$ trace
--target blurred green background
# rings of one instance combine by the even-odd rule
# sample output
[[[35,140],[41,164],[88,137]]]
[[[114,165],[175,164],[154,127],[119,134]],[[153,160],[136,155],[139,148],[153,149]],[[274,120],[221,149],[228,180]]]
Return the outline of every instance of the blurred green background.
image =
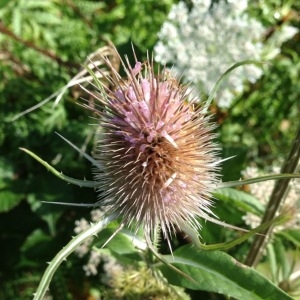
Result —
[[[101,1],[73,0],[0,0],[0,246],[0,299],[30,299],[49,260],[66,244],[74,233],[74,221],[88,216],[90,209],[49,205],[40,203],[46,201],[85,203],[97,202],[95,191],[66,184],[47,172],[45,168],[21,151],[19,147],[28,148],[65,174],[80,179],[92,179],[91,165],[54,133],[58,132],[90,154],[92,147],[94,129],[89,118],[91,113],[75,103],[81,94],[79,89],[71,88],[54,108],[52,101],[17,119],[18,114],[39,103],[64,86],[80,69],[89,54],[106,45],[108,40],[114,43],[122,56],[131,52],[132,43],[140,60],[144,60],[147,55],[147,50],[151,53],[157,40],[157,35],[172,5],[179,1],[165,0],[161,1],[131,0]],[[292,39],[284,43],[280,54],[266,70],[262,78],[254,84],[245,84],[244,93],[236,98],[229,109],[221,109],[213,105],[214,120],[219,124],[218,131],[224,157],[235,155],[235,159],[225,162],[223,168],[223,180],[240,179],[242,170],[253,161],[262,169],[285,158],[299,123],[300,99],[300,37],[299,33]],[[97,286],[97,278],[87,278],[82,270],[83,260],[72,256],[58,271],[50,287],[55,299],[93,299],[90,295],[91,287]],[[253,1],[250,12],[262,21],[271,31],[282,22],[289,22],[299,28],[300,4],[294,1],[279,21],[273,14],[284,6],[284,1],[268,0],[268,12],[263,14],[260,1]],[[238,214],[233,212],[233,224]]]

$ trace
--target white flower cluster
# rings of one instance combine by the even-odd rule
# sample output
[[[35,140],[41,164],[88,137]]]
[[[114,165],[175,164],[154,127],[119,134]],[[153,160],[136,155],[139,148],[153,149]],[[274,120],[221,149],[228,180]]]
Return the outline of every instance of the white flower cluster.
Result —
[[[209,94],[213,88],[216,82],[225,71],[234,64],[246,60],[261,60],[265,55],[263,44],[261,42],[265,29],[261,23],[247,15],[245,11],[248,5],[247,0],[230,0],[226,1],[222,0],[212,5],[210,0],[192,0],[193,5],[190,11],[184,2],[180,2],[172,7],[167,20],[163,25],[158,35],[159,40],[154,49],[156,62],[157,61],[163,64],[173,63],[173,68],[177,74],[182,74],[185,81],[193,84],[195,89],[201,93]],[[262,74],[261,68],[252,64],[237,68],[230,75],[224,82],[222,87],[216,96],[217,104],[221,107],[226,107],[230,105],[232,98],[243,90],[243,85],[244,81],[255,82]],[[284,39],[289,37],[295,32],[285,31]],[[268,51],[274,50],[275,44]]]
[[[89,258],[87,264],[83,266],[86,276],[96,275],[98,272],[98,267],[100,263],[103,263],[103,267],[104,275],[102,279],[103,283],[110,285],[110,284],[116,276],[120,274],[123,270],[122,265],[118,264],[115,258],[108,254],[96,249],[90,249],[95,237],[91,237],[86,239],[83,243],[76,248],[75,253],[80,257],[82,257],[89,253]],[[84,231],[90,227],[90,223],[86,219],[82,218],[75,221],[75,227],[74,231],[78,234]],[[101,209],[95,209],[91,211],[91,222],[97,222],[103,217],[104,213]]]
[[[83,257],[85,255],[90,251],[92,243],[94,239],[95,238],[91,237],[87,239],[84,242],[76,248],[75,252],[79,257]],[[75,223],[74,233],[78,234],[86,230],[90,227],[90,224],[86,219],[82,218],[80,220],[76,220]],[[103,217],[104,213],[101,209],[95,209],[91,211],[91,221],[95,223],[97,222]]]
[[[277,231],[281,230],[285,228],[300,228],[300,205],[299,201],[300,197],[300,179],[294,179],[290,181],[288,191],[285,197],[284,203],[284,207],[289,208],[293,211],[293,217],[286,223],[281,226],[276,227]],[[262,204],[267,205],[275,185],[275,181],[265,181],[254,183],[249,185],[250,189],[250,193],[258,199]],[[262,176],[266,174],[255,167],[247,167],[242,173],[245,179],[252,178]],[[249,213],[247,213],[243,218],[246,224],[253,228],[254,228],[260,225],[261,219],[259,216]],[[272,169],[272,173],[279,174],[280,172],[280,168],[273,165]]]
[[[87,264],[83,266],[83,268],[85,272],[86,276],[97,275],[98,271],[98,267],[101,261],[101,254],[99,251],[92,249],[90,252],[89,260],[88,260]]]
[[[83,266],[86,276],[97,275],[98,271],[98,268],[101,262],[103,265],[103,271],[102,282],[107,285],[110,286],[116,277],[117,277],[123,272],[123,268],[117,261],[114,257],[108,254],[96,249],[92,249],[90,252],[89,260],[88,260],[87,264]]]
[[[91,245],[93,241],[93,237],[91,237],[87,239],[75,249],[75,253],[80,257],[82,257],[88,253],[90,249],[90,245]],[[89,222],[86,219],[82,218],[80,220],[76,220],[75,222],[76,228],[75,226],[74,232],[78,234],[88,229],[90,226]]]

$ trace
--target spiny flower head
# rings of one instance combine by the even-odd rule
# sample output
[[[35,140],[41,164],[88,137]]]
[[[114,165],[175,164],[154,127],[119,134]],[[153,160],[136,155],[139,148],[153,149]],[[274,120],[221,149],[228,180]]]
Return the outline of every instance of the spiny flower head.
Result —
[[[164,70],[155,75],[152,59],[140,64],[137,60],[133,69],[127,59],[122,64],[127,77],[123,80],[106,58],[106,63],[111,72],[112,76],[105,76],[107,84],[102,86],[96,96],[102,106],[97,112],[100,116],[99,131],[97,135],[94,157],[100,166],[95,175],[95,180],[99,181],[100,204],[108,207],[110,212],[118,212],[125,224],[130,225],[134,222],[143,228],[149,237],[159,225],[165,237],[169,240],[169,233],[184,222],[196,229],[199,227],[197,220],[198,216],[206,218],[210,213],[211,200],[210,202],[211,191],[216,182],[216,170],[218,162],[215,155],[216,147],[212,140],[213,136],[211,132],[212,127],[209,123],[209,118],[199,106],[198,99],[188,100],[189,94],[186,87],[179,84],[169,71]]]

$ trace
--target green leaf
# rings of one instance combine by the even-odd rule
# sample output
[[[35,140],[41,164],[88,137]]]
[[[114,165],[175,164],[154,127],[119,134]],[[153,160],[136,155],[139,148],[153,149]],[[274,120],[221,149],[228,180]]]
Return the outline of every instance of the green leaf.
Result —
[[[209,252],[198,250],[194,246],[186,245],[176,250],[173,254],[173,256],[169,255],[163,256],[164,259],[187,275],[195,280],[197,284],[176,273],[163,264],[160,268],[167,280],[172,284],[191,289],[220,293],[237,299],[250,300],[260,299],[269,300],[279,299],[283,300],[292,298],[255,270],[248,267],[240,263],[226,253],[218,251]]]
[[[275,246],[271,243],[269,243],[266,248],[267,252],[268,264],[270,268],[270,273],[272,277],[271,278],[273,282],[277,283],[277,279],[276,281],[277,276],[276,275],[278,274],[277,269],[278,268],[276,259],[276,255],[274,247]]]
[[[7,190],[4,190],[0,191],[0,213],[3,212],[7,212],[14,208],[15,207],[21,202],[22,198],[22,196],[11,191]]]
[[[11,0],[0,0],[0,9],[4,7],[5,5],[6,7],[6,4]]]
[[[0,156],[0,212],[8,212],[19,204],[24,197],[23,190],[24,182],[20,180],[21,179],[16,180],[16,175],[14,172],[12,163],[5,159]]]
[[[242,191],[237,190],[232,188],[224,188],[222,189],[218,189],[214,194],[214,195],[217,199],[221,200],[225,203],[232,205],[239,208],[245,212],[249,212],[260,216],[262,215],[264,211],[264,207],[262,203],[254,197],[253,196]]]
[[[54,9],[54,3],[50,3],[52,2],[48,0],[27,0],[26,3],[26,8],[31,9],[42,9],[49,8],[53,7]]]
[[[7,160],[2,157],[0,157],[0,189],[8,186],[10,181],[12,181],[14,178],[14,173],[12,164]]]
[[[289,278],[290,272],[291,270],[289,262],[289,258],[287,255],[287,250],[284,246],[281,239],[275,239],[273,243],[275,252],[276,260],[278,262],[278,266],[281,268],[282,272],[283,280],[288,280]]]
[[[15,8],[13,12],[12,23],[12,27],[14,34],[19,35],[21,35],[22,31],[22,23],[23,17],[22,19],[22,14],[19,8]]]
[[[277,235],[282,236],[294,244],[295,246],[300,247],[300,230],[298,229],[284,229],[286,230],[282,231],[276,233]]]
[[[41,229],[36,229],[28,236],[21,248],[21,251],[24,252],[30,250],[31,250],[37,246],[37,244],[47,242],[51,240],[51,238],[50,236],[45,234]]]
[[[49,249],[54,249],[53,245],[56,241],[51,236],[46,234],[43,230],[39,229],[35,229],[30,235],[29,234],[20,249],[22,254],[22,259],[21,264],[22,266],[33,267],[33,266],[40,267],[40,262],[49,259]]]
[[[30,206],[32,211],[43,220],[47,223],[50,234],[53,236],[56,234],[56,224],[63,212],[59,206],[56,206],[49,208],[49,206],[41,202],[43,201],[48,202],[54,202],[54,203],[62,201],[66,196],[72,192],[71,188],[67,185],[62,185],[59,181],[58,183],[47,176],[45,176],[39,180],[39,186],[35,188],[35,192],[27,195],[27,201]],[[50,194],[50,193],[45,192],[44,188],[46,184],[55,186],[57,190]]]
[[[145,242],[141,240],[139,236],[135,236],[128,231],[123,229],[121,232],[117,233],[105,247],[118,254],[122,255],[130,253],[134,253],[138,251],[138,250],[134,245],[134,240],[140,242],[141,244],[144,243],[144,247],[147,247],[146,246]],[[114,234],[118,228],[120,226],[112,226],[114,227],[107,228],[102,231],[101,234],[97,240],[97,245],[101,246],[107,242],[107,240],[111,238]]]
[[[114,236],[120,225],[115,221],[114,224],[110,224],[109,228],[105,228],[101,233],[97,239],[95,246],[100,249],[105,244],[105,248],[101,250],[109,250],[111,254],[117,259],[119,263],[126,265],[127,264],[131,265],[136,263],[141,260],[140,249],[145,249],[146,245],[145,241],[138,235],[136,235],[128,230],[123,229]]]

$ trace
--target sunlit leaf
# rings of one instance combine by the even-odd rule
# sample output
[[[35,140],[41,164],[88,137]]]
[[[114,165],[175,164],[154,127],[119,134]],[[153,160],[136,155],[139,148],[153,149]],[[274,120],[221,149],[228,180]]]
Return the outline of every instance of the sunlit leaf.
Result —
[[[163,264],[160,268],[163,273],[171,284],[177,285],[196,290],[201,290],[223,294],[227,296],[245,300],[253,300],[257,299],[272,300],[277,299],[286,300],[293,299],[267,279],[253,269],[241,264],[229,255],[225,253],[217,251],[210,252],[198,250],[194,246],[186,245],[176,250],[173,254],[173,256],[169,255],[163,256],[163,258],[189,276],[195,280],[197,284],[180,275]]]

